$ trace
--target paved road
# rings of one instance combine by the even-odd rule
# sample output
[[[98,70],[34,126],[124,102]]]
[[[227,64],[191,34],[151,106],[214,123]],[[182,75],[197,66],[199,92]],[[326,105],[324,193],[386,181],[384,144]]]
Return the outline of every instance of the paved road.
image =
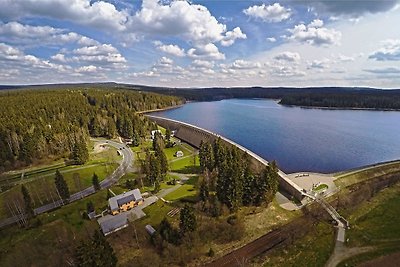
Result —
[[[118,168],[110,175],[103,180],[100,184],[101,188],[105,188],[109,187],[116,182],[128,171],[132,168],[133,156],[133,152],[127,147],[123,144],[109,140],[107,141],[103,141],[116,148],[122,153],[123,159],[120,164]],[[48,204],[37,208],[34,210],[35,214],[40,214],[54,209],[61,206],[78,200],[88,196],[95,192],[93,185],[81,191],[71,195],[69,201],[67,202],[60,200]],[[19,220],[18,216],[14,216],[0,221],[0,228],[14,223]]]

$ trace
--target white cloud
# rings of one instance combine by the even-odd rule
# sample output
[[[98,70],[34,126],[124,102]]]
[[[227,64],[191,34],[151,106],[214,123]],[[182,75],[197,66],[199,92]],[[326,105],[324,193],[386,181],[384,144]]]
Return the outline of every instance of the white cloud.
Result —
[[[236,39],[247,39],[247,35],[243,33],[239,27],[235,27],[232,31],[227,32],[223,38],[220,42],[222,46],[230,46],[234,43]]]
[[[299,53],[295,52],[292,52],[286,51],[279,54],[274,57],[275,60],[283,61],[294,62],[299,62],[301,58]]]
[[[168,54],[179,57],[181,57],[185,56],[186,53],[185,53],[184,49],[181,48],[177,45],[170,44],[168,45],[164,45],[163,43],[159,42],[155,42],[156,48],[161,51]]]
[[[297,25],[292,29],[287,30],[291,33],[291,36],[287,37],[288,40],[292,40],[300,42],[304,42],[309,44],[318,46],[319,45],[330,45],[339,44],[342,34],[338,31],[334,29],[330,29],[323,27],[323,21],[319,20],[313,20],[309,25],[301,24]]]
[[[268,5],[263,4],[259,6],[255,5],[243,10],[243,13],[250,17],[263,20],[265,22],[280,22],[289,18],[290,18],[291,14],[291,9],[283,7],[278,3],[273,3],[275,4],[266,6]]]
[[[193,61],[191,65],[195,68],[205,68],[210,69],[214,67],[214,63],[215,62],[211,61],[200,60],[197,59]]]
[[[369,57],[370,59],[374,59],[378,61],[400,61],[400,39],[396,40],[389,39],[382,42],[383,46],[378,50],[372,53]]]
[[[322,60],[314,60],[311,62],[309,62],[307,68],[310,69],[318,69],[320,70],[329,68],[329,64],[328,66],[329,61],[328,59],[324,59]]]
[[[177,36],[182,38],[197,45],[203,45],[222,41],[225,45],[230,44],[237,38],[243,38],[243,35],[237,35],[242,32],[240,29],[233,32],[227,32],[227,28],[225,24],[219,23],[217,19],[212,15],[207,8],[201,5],[193,4],[186,1],[169,1],[169,4],[165,5],[157,0],[143,0],[142,7],[130,20],[130,31],[134,33],[173,36]]]
[[[343,55],[339,55],[338,57],[339,61],[344,62],[352,62],[356,59],[353,57]]]
[[[112,32],[113,31],[122,31],[126,29],[126,24],[128,20],[128,12],[125,10],[118,11],[114,5],[103,1],[77,0],[71,0],[67,1],[63,0],[44,0],[40,1],[34,0],[2,0],[0,15],[0,19],[6,20],[33,16],[46,17],[64,20],[68,20],[77,23]]]
[[[88,66],[83,66],[76,69],[76,72],[83,73],[92,73],[97,72],[99,68],[96,66],[90,65]]]
[[[225,59],[225,55],[219,51],[219,49],[212,43],[208,43],[208,44],[189,49],[187,53],[189,57],[194,58],[203,58],[217,60],[221,60]]]
[[[58,53],[58,54],[51,56],[51,59],[58,62],[66,63],[67,61],[67,59],[66,59],[64,54],[62,54]]]
[[[276,38],[272,37],[268,37],[267,40],[268,41],[272,43],[277,41]]]
[[[0,41],[14,44],[18,44],[34,46],[42,46],[48,44],[57,44],[76,43],[80,45],[95,45],[100,43],[90,38],[81,35],[74,32],[67,32],[67,30],[63,29],[56,28],[48,26],[37,26],[25,25],[18,22],[10,22],[5,24],[0,24]]]

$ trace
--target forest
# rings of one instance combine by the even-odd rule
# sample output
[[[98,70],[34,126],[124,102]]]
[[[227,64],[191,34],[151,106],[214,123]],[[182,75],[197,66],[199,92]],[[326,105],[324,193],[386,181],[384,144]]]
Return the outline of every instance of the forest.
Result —
[[[25,166],[45,158],[49,159],[66,157],[78,164],[84,163],[87,153],[85,149],[88,145],[90,136],[112,138],[118,135],[127,138],[131,138],[135,144],[145,136],[146,131],[156,126],[137,113],[141,111],[156,109],[183,104],[185,100],[177,97],[160,95],[152,93],[103,87],[98,89],[73,86],[69,88],[31,89],[9,90],[0,91],[0,173],[11,169]]]

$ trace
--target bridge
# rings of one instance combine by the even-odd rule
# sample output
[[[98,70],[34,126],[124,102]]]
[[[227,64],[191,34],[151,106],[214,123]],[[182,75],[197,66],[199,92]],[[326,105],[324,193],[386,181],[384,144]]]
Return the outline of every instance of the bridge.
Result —
[[[219,138],[223,141],[225,145],[237,147],[237,148],[246,153],[251,157],[251,163],[255,169],[260,170],[268,165],[268,161],[267,161],[258,155],[244,147],[222,136],[207,130],[190,124],[175,120],[150,115],[146,115],[148,119],[152,121],[165,128],[168,128],[175,133],[174,135],[181,140],[190,144],[195,147],[199,148],[201,142],[213,142]],[[280,176],[279,183],[280,189],[285,191],[300,201],[304,198],[305,194],[302,188],[295,183],[282,171],[278,170],[279,178]]]

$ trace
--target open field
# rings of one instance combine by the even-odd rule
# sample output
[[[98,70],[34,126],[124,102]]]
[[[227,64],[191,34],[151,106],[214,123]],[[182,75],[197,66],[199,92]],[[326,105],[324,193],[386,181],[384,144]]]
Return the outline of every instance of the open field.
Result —
[[[104,180],[105,178],[115,170],[121,157],[117,155],[116,149],[111,147],[107,147],[103,151],[96,153],[91,152],[89,161],[83,165],[76,165],[66,166],[65,164],[59,165],[44,166],[41,168],[29,168],[24,177],[24,179],[18,179],[18,182],[12,182],[16,185],[4,192],[0,193],[0,218],[4,218],[9,217],[7,205],[8,201],[7,200],[20,198],[20,188],[19,184],[24,184],[30,193],[33,201],[34,207],[38,207],[44,204],[49,203],[59,198],[55,189],[54,180],[56,170],[60,171],[66,181],[71,195],[92,185],[92,177],[95,172],[98,176],[100,181]],[[11,175],[21,176],[21,172],[26,172],[22,170]],[[78,176],[80,179],[75,180],[73,176]]]
[[[90,201],[94,203],[95,207],[98,212],[104,209],[107,205],[106,198],[107,192],[103,190],[79,201],[69,204],[49,213],[45,213],[38,216],[32,222],[36,222],[37,226],[27,230],[14,226],[0,230],[0,266],[50,266],[66,266],[66,260],[70,258],[77,240],[84,239],[94,230],[99,228],[96,221],[90,221],[82,217],[82,213],[86,210],[86,203]]]
[[[187,181],[183,184],[183,185],[173,192],[169,194],[164,197],[165,199],[171,201],[175,201],[181,199],[181,198],[194,197],[197,195],[197,178],[199,177],[192,177]]]
[[[280,266],[284,267],[295,266],[318,266],[323,267],[328,259],[333,250],[335,242],[334,238],[335,234],[334,228],[331,225],[324,222],[320,222],[312,228],[311,231],[302,237],[296,240],[288,248],[278,249],[264,257],[264,260],[257,260],[254,262],[254,266]]]
[[[340,266],[345,266],[346,263],[352,266],[360,263],[380,256],[389,254],[400,250],[400,184],[397,184],[382,191],[369,201],[364,203],[353,212],[348,218],[352,227],[347,233],[347,237],[349,238],[348,247],[360,247],[371,246],[375,248],[372,251],[355,256],[342,262]]]

